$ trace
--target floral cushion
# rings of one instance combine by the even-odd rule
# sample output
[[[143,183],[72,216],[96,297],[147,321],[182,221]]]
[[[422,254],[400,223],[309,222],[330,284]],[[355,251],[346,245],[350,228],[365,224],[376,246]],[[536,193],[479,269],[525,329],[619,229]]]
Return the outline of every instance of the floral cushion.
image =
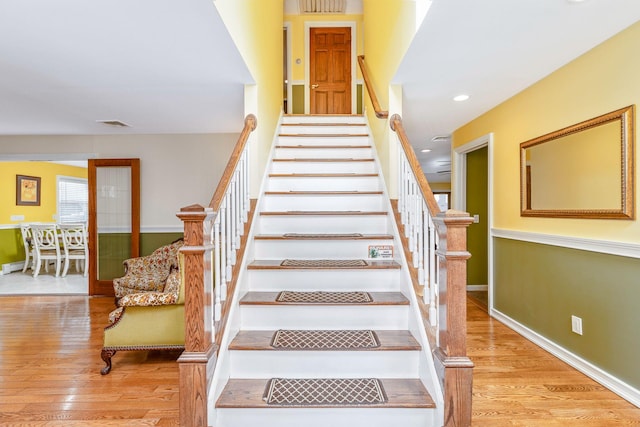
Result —
[[[121,316],[124,311],[124,307],[119,307],[114,310],[110,312],[108,317],[109,323],[109,324],[113,324],[120,319]]]
[[[124,261],[125,271],[125,276],[113,280],[116,298],[121,298],[131,293],[148,292],[159,292],[163,291],[168,277],[171,270],[178,268],[178,251],[183,246],[184,242],[180,240],[169,245],[164,246],[157,249],[151,254],[147,256],[128,259]]]

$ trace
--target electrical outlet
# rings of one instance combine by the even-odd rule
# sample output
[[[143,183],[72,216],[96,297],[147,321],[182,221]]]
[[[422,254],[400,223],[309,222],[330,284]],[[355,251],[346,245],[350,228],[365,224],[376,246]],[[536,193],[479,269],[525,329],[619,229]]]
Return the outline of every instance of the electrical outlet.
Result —
[[[572,332],[581,335],[583,334],[582,323],[582,319],[579,317],[573,315],[571,316]]]
[[[13,221],[24,221],[24,215],[11,215],[10,220]]]
[[[473,214],[473,221],[474,223],[478,223],[480,222],[480,218],[479,214],[475,214],[474,216]]]

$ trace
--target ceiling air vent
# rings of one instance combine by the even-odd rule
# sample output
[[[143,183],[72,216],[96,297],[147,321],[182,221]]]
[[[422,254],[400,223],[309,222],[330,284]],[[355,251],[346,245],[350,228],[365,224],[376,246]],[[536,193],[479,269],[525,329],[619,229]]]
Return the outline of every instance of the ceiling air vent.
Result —
[[[346,0],[299,0],[300,12],[307,14],[338,14],[345,13],[346,5]]]
[[[125,123],[118,120],[97,120],[98,123],[100,123],[111,126],[116,127],[129,127],[129,125]]]

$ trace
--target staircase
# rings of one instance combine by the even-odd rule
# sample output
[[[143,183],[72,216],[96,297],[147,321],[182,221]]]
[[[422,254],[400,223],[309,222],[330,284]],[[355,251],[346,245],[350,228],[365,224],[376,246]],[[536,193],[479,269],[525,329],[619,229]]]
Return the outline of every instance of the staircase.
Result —
[[[285,116],[247,239],[247,246],[235,288],[212,382],[209,405],[209,424],[217,427],[238,426],[369,426],[443,426],[442,394],[391,208],[367,126],[362,116]]]

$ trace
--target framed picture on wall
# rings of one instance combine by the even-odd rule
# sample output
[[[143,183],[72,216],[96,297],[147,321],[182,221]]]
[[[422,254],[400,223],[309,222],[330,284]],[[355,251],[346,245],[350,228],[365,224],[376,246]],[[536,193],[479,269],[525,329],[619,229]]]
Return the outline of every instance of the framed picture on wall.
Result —
[[[16,205],[33,206],[40,206],[41,186],[41,178],[32,176],[16,175]]]

